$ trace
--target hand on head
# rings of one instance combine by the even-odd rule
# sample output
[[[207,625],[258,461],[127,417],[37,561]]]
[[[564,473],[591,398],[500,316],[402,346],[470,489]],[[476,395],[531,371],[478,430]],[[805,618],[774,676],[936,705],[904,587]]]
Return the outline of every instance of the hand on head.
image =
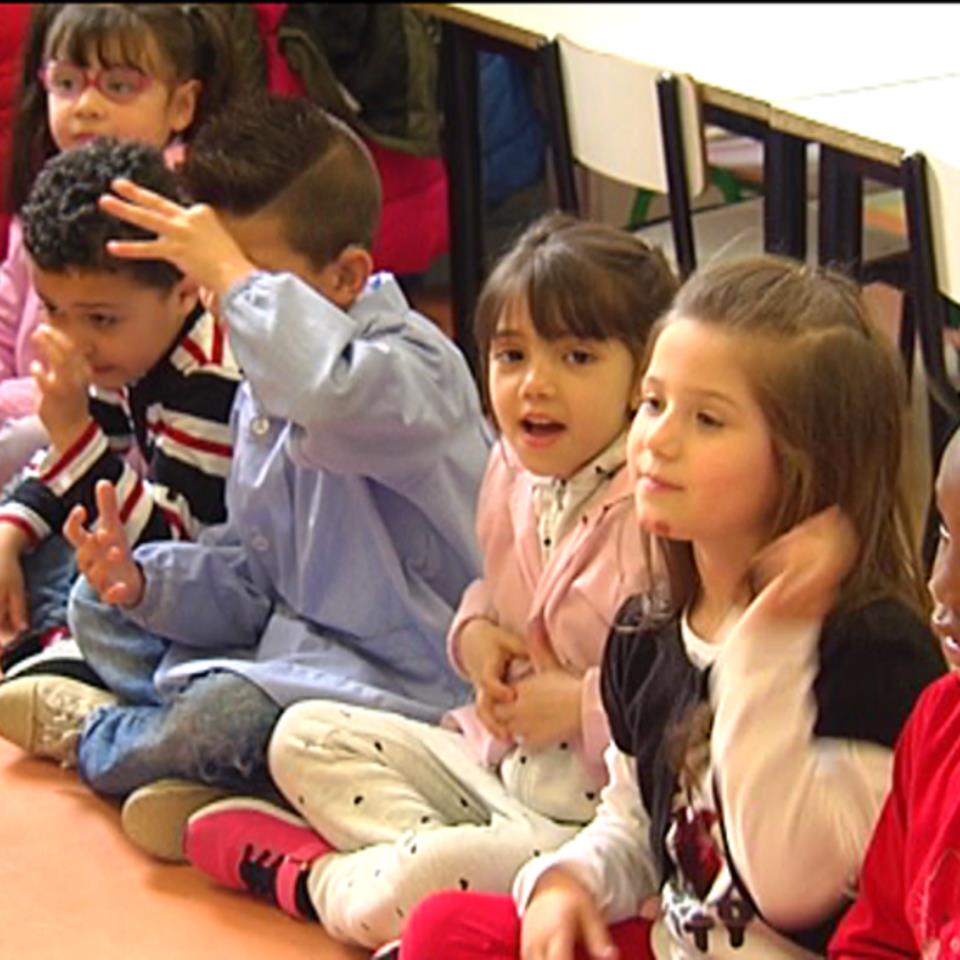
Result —
[[[115,194],[104,194],[100,199],[100,207],[111,215],[156,234],[153,240],[116,240],[107,242],[108,251],[116,257],[132,259],[167,260],[215,295],[223,295],[236,282],[254,271],[255,267],[246,257],[211,207],[201,203],[185,207],[154,192],[138,186],[129,180],[115,180],[112,185]]]
[[[63,535],[75,549],[78,568],[103,601],[122,606],[136,606],[142,598],[145,584],[142,572],[134,560],[127,544],[114,486],[110,482],[102,480],[96,486],[98,517],[92,529],[85,529],[86,511],[82,506],[76,506],[70,513],[63,527]]]
[[[835,604],[838,589],[857,561],[860,544],[851,519],[835,504],[809,517],[761,549],[751,563],[751,575],[756,593],[755,604],[762,604],[766,612],[782,619],[818,619],[824,617]]]

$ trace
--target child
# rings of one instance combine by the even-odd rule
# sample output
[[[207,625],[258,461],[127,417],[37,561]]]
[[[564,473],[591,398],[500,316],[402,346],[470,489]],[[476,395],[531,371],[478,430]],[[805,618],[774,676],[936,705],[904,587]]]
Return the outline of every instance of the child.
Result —
[[[26,749],[78,764],[82,778],[98,792],[122,796],[144,785],[124,806],[124,826],[151,851],[165,817],[136,817],[140,800],[192,801],[191,784],[153,783],[171,777],[256,792],[269,789],[265,750],[281,707],[308,696],[328,696],[433,720],[464,700],[465,687],[447,666],[442,643],[461,592],[479,571],[472,521],[489,444],[475,386],[463,356],[434,323],[412,312],[391,275],[371,275],[369,248],[379,214],[379,187],[369,154],[351,130],[308,101],[263,97],[240,102],[206,124],[190,150],[183,174],[193,196],[213,203],[186,208],[124,180],[101,200],[103,209],[158,234],[154,241],[109,243],[116,256],[169,259],[215,295],[246,377],[234,406],[235,455],[227,487],[228,521],[191,543],[155,543],[128,551],[110,484],[101,484],[96,532],[84,531],[82,510],[71,513],[65,528],[84,576],[71,598],[71,626],[86,657],[125,703],[91,712],[113,700],[71,690],[69,710],[62,682],[26,688],[8,708],[16,681],[0,689],[0,709]],[[179,858],[177,846],[155,852]]]
[[[641,404],[627,447],[640,523],[664,549],[671,580],[671,605],[662,615],[641,597],[625,605],[605,650],[601,686],[614,742],[606,756],[611,777],[594,821],[558,852],[531,860],[516,876],[513,899],[450,892],[423,903],[408,925],[399,957],[567,959],[580,958],[799,958],[821,953],[858,874],[864,846],[889,784],[892,745],[919,691],[944,668],[920,616],[925,594],[897,488],[901,443],[902,375],[891,347],[869,321],[856,288],[840,276],[771,257],[710,265],[684,284],[667,318],[653,333]]]
[[[98,199],[116,177],[135,177],[168,197],[176,197],[176,181],[157,150],[144,144],[100,138],[51,158],[36,179],[20,214],[32,285],[41,304],[42,319],[34,334],[39,355],[30,368],[39,388],[39,415],[51,445],[0,503],[0,630],[21,633],[20,651],[52,632],[65,631],[67,598],[76,573],[72,549],[58,534],[70,510],[79,503],[92,513],[96,481],[109,478],[120,492],[125,533],[131,544],[164,538],[190,538],[225,518],[225,483],[232,451],[228,421],[240,374],[219,322],[200,306],[197,285],[165,261],[122,261],[107,253],[104,242],[112,236],[143,237],[144,233],[99,210]],[[85,666],[54,643],[59,656],[27,658],[15,663],[11,676],[60,668],[76,677]],[[123,454],[135,447],[145,468],[139,472]]]
[[[11,211],[19,211],[42,164],[59,151],[80,145],[95,135],[141,141],[163,149],[177,139],[189,140],[199,124],[232,96],[235,85],[231,49],[219,18],[208,4],[79,4],[35,4],[23,55],[19,104],[14,122],[14,141],[6,200]],[[0,266],[0,484],[6,483],[48,439],[35,413],[39,395],[28,370],[38,351],[31,337],[39,322],[40,305],[32,286],[19,222],[15,217],[10,226],[6,260]]]
[[[229,885],[258,891],[298,914],[318,917],[336,937],[374,947],[400,934],[405,916],[423,894],[452,886],[508,891],[515,869],[537,849],[552,849],[590,818],[605,779],[601,757],[610,736],[599,696],[599,667],[604,643],[618,607],[632,592],[649,587],[648,572],[638,560],[639,538],[625,463],[627,429],[638,402],[640,357],[650,325],[668,306],[676,285],[662,256],[625,232],[552,214],[529,227],[494,270],[477,305],[477,341],[487,369],[487,391],[500,432],[480,493],[478,527],[485,573],[467,589],[449,635],[450,660],[475,689],[475,703],[449,717],[458,733],[380,711],[343,710],[335,703],[308,701],[289,709],[279,723],[270,747],[270,770],[289,803],[344,854],[318,857],[317,836],[304,824],[295,832],[285,811],[254,800],[232,800],[209,806],[191,820],[186,849],[193,863]],[[313,855],[288,859],[272,885],[253,883],[249,862],[270,851],[269,862],[283,861],[278,830]]]
[[[892,791],[885,804],[864,861],[857,900],[840,925],[829,947],[831,960],[854,958],[950,958],[960,953],[960,825],[957,798],[960,794],[960,678],[953,672],[928,688],[919,700],[896,748]],[[932,622],[952,667],[957,663],[960,603],[960,561],[955,540],[960,534],[960,433],[955,433],[944,452],[936,486],[936,498],[941,520],[940,542],[929,587],[935,604]]]

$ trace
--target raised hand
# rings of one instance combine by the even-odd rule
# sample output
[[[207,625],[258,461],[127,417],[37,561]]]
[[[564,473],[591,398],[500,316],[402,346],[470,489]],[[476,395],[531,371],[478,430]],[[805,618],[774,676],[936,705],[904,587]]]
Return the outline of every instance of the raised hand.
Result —
[[[38,414],[56,451],[63,452],[70,448],[88,426],[90,419],[88,394],[92,376],[90,365],[69,335],[46,323],[40,323],[30,338],[39,351],[39,357],[31,363],[30,372],[40,391]]]
[[[103,194],[100,199],[100,207],[111,215],[155,234],[157,238],[150,240],[112,240],[107,243],[108,252],[119,258],[167,260],[215,295],[222,295],[237,281],[251,273],[255,268],[223,225],[212,208],[204,204],[197,204],[187,207],[126,180],[118,179],[111,184],[115,194]]]
[[[95,485],[98,515],[94,528],[90,531],[83,526],[87,518],[85,509],[79,505],[71,511],[63,527],[63,535],[75,548],[78,567],[104,602],[124,606],[136,606],[142,598],[145,584],[142,572],[134,560],[126,540],[123,524],[120,518],[115,489],[109,481],[101,480]]]
[[[513,689],[505,680],[511,660],[526,658],[526,646],[522,638],[483,618],[478,618],[467,622],[461,633],[459,643],[460,658],[466,673],[476,691],[475,701],[478,718],[493,735],[501,739],[509,739],[509,731],[497,720],[494,710],[496,705],[512,701],[516,697]]]

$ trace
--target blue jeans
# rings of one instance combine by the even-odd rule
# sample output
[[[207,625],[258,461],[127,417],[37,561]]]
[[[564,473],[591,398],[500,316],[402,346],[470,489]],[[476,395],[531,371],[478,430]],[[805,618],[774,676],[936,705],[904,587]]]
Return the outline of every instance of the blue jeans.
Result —
[[[78,576],[73,549],[62,536],[55,534],[48,537],[35,548],[21,555],[29,615],[29,635],[42,635],[55,626],[67,626],[67,604],[72,585]]]
[[[82,576],[76,583],[70,599],[69,613],[70,629],[88,662],[123,703],[97,710],[88,720],[78,745],[78,767],[81,778],[95,791],[110,795],[122,795],[163,777],[178,777],[257,794],[273,792],[266,761],[267,747],[281,708],[256,685],[228,671],[216,670],[198,677],[171,698],[159,693],[152,678],[170,642],[130,622],[119,608],[103,604]]]

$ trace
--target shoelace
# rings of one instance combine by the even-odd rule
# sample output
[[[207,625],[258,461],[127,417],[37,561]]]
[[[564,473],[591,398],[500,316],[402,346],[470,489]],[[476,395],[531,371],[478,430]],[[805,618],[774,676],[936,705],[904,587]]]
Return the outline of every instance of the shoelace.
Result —
[[[45,702],[49,715],[39,734],[37,744],[43,751],[63,755],[62,762],[67,766],[70,762],[70,755],[75,753],[80,737],[80,731],[83,719],[88,713],[80,698],[62,691],[55,691]]]
[[[287,858],[282,854],[274,854],[269,848],[258,852],[252,844],[246,844],[238,872],[241,880],[252,894],[277,905],[276,883],[278,870]]]

